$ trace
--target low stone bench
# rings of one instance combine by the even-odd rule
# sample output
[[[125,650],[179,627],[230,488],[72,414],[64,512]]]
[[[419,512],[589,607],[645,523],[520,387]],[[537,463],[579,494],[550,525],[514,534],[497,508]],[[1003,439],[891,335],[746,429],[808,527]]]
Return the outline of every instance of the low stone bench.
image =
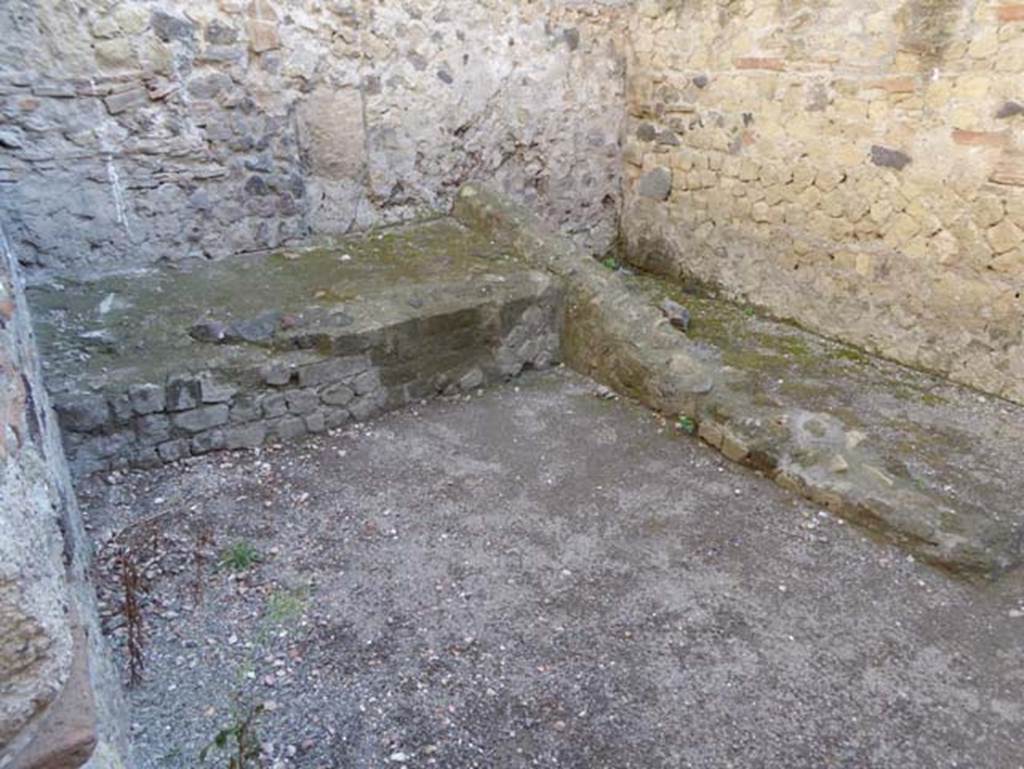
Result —
[[[561,291],[556,277],[528,267],[483,235],[449,220],[438,220],[339,241],[328,246],[229,259],[184,270],[166,268],[29,290],[49,387],[60,420],[69,461],[76,475],[126,466],[151,466],[217,450],[249,448],[317,433],[431,396],[464,392],[517,375],[525,368],[542,368],[558,361]]]

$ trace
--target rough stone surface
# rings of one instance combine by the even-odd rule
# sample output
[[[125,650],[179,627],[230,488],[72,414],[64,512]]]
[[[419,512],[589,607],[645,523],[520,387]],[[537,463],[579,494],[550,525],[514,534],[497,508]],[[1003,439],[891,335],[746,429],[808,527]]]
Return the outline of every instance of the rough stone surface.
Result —
[[[544,229],[536,217],[486,189],[464,188],[455,210],[460,219],[490,231],[495,240],[516,249],[528,261],[566,278],[567,303],[562,354],[574,368],[676,419],[734,461],[747,464],[787,487],[903,546],[929,562],[969,577],[997,578],[1024,564],[1024,516],[1015,502],[1024,492],[1016,458],[1024,433],[1024,409],[929,376],[878,360],[778,322],[760,321],[740,307],[681,294],[673,284],[655,282],[647,294],[625,273],[609,270],[575,249],[570,241]],[[677,301],[702,310],[687,334],[679,334],[661,309],[675,288]]]
[[[48,271],[72,272],[219,256],[270,248],[317,233],[342,234],[446,211],[459,184],[474,178],[497,178],[508,193],[535,206],[591,250],[605,251],[615,239],[620,195],[619,138],[624,116],[626,0],[559,0],[499,2],[413,0],[401,3],[180,0],[100,0],[82,5],[11,0],[0,8],[4,47],[0,54],[0,202],[12,240],[33,281]]]
[[[171,268],[32,289],[49,380],[61,418],[68,457],[76,474],[173,461],[222,449],[256,448],[268,440],[290,441],[354,420],[367,420],[386,410],[454,390],[468,391],[559,361],[562,293],[557,280],[518,261],[508,249],[448,219],[339,240],[325,247],[230,259],[190,270]],[[210,320],[231,331],[221,338],[191,334],[197,317],[214,314]],[[95,335],[107,340],[102,348],[90,349],[81,340]]]
[[[719,286],[727,297],[755,303],[774,315],[901,362],[943,374],[956,381],[1024,404],[1024,250],[1019,232],[1024,225],[1024,163],[1017,147],[1021,125],[1015,107],[1024,60],[1024,28],[1014,3],[974,3],[963,0],[842,0],[825,3],[736,0],[726,3],[647,0],[637,3],[629,33],[628,124],[624,149],[626,201],[622,222],[626,256],[637,265]],[[672,168],[674,180],[669,198],[649,195],[649,174],[660,167]],[[657,133],[671,129],[680,140],[679,147],[641,141],[635,134],[638,127]]]
[[[92,587],[85,580],[90,554],[61,447],[56,420],[43,384],[21,280],[4,232],[0,227],[0,628],[0,765],[22,769],[84,766],[100,742],[105,758],[88,764],[97,769],[119,768],[121,737],[116,679],[112,679],[100,636]]]
[[[81,488],[100,543],[138,520],[162,521],[139,544],[161,539],[153,603],[180,609],[173,618],[153,611],[147,679],[131,695],[139,769],[199,766],[195,756],[215,728],[232,724],[234,692],[271,706],[259,722],[269,765],[308,767],[566,767],[596,769],[756,769],[1017,767],[1024,761],[1023,598],[1020,582],[983,590],[954,580],[862,537],[859,530],[737,467],[634,404],[594,396],[595,384],[568,373],[548,372],[475,396],[410,407],[369,425],[260,454],[133,474],[115,486],[90,478]],[[193,609],[191,557],[195,532],[212,533],[211,553],[245,540],[265,559],[239,579],[220,579],[209,561],[204,602]]]

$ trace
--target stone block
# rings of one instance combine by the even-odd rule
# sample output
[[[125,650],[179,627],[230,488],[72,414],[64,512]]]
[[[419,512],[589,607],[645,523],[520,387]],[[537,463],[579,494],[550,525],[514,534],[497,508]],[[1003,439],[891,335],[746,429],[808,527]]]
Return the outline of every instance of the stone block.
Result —
[[[265,383],[272,386],[286,386],[291,383],[296,371],[290,366],[279,364],[269,364],[261,368],[261,375]]]
[[[341,384],[337,384],[324,389],[321,393],[321,399],[325,404],[333,406],[346,406],[355,398],[356,394],[354,390],[347,385]]]
[[[107,96],[104,101],[108,111],[111,115],[117,115],[139,107],[148,106],[150,102],[148,92],[144,87],[138,86],[124,91]]]
[[[158,453],[162,460],[166,462],[174,462],[190,455],[189,441],[182,439],[161,443],[157,448]]]
[[[364,372],[356,377],[351,384],[352,388],[357,395],[363,395],[372,392],[380,387],[381,383],[379,372],[375,369]]]
[[[276,49],[280,47],[280,40],[277,13],[272,3],[268,0],[252,0],[248,8],[249,47],[254,53],[262,53]]]
[[[226,440],[224,431],[216,429],[197,434],[190,442],[190,447],[193,454],[198,455],[220,450],[226,448]]]
[[[200,395],[202,403],[207,404],[226,403],[230,402],[239,389],[231,385],[217,383],[212,376],[205,376],[200,379]]]
[[[170,418],[163,414],[151,414],[136,418],[136,433],[140,441],[146,444],[158,444],[167,441],[171,435],[171,425]]]
[[[130,386],[128,391],[132,406],[136,414],[141,415],[151,414],[165,410],[167,401],[165,388],[159,385],[151,384],[137,384]]]
[[[258,420],[262,415],[262,410],[256,397],[252,395],[245,395],[237,397],[231,407],[230,416],[231,423],[245,423]]]
[[[288,413],[288,406],[285,394],[281,393],[272,393],[260,397],[260,406],[264,417],[269,418],[274,418],[283,416]]]
[[[56,399],[54,404],[62,428],[76,432],[91,432],[108,424],[111,418],[110,410],[106,397],[94,394],[77,394]]]
[[[306,415],[314,412],[320,407],[320,397],[317,392],[311,389],[305,390],[292,390],[287,393],[286,397],[288,412],[295,415]]]
[[[326,417],[324,411],[318,411],[308,415],[304,418],[307,429],[310,433],[319,433],[323,432],[327,429],[326,424]]]
[[[172,412],[177,412],[195,408],[201,401],[201,384],[199,380],[192,377],[178,377],[169,378],[166,389],[166,409]]]
[[[303,437],[307,432],[305,420],[300,417],[287,417],[274,422],[272,426],[273,433],[276,438],[283,441],[288,441]]]
[[[362,177],[366,167],[366,142],[361,92],[354,88],[339,88],[323,85],[314,90],[299,106],[300,143],[310,160],[312,173],[316,176],[331,180],[345,180]]]
[[[267,434],[267,426],[260,422],[240,426],[228,429],[224,432],[226,448],[233,450],[259,447],[265,442]]]
[[[306,366],[299,370],[299,384],[303,387],[314,387],[322,385],[344,382],[368,369],[370,365],[369,361],[363,356],[352,356],[354,357],[335,358]]]
[[[174,425],[191,433],[199,433],[227,423],[229,416],[229,407],[223,403],[194,409],[176,414],[173,419]]]

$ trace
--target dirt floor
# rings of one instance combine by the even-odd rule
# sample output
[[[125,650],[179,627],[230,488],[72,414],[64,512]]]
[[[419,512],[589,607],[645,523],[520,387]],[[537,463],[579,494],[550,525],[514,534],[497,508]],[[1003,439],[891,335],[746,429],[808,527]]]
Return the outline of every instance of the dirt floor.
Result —
[[[130,693],[137,769],[199,766],[199,750],[254,705],[265,767],[712,767],[774,768],[968,767],[1006,769],[1024,766],[1024,582],[1015,574],[988,588],[960,583],[865,535],[725,459],[632,403],[604,397],[593,383],[559,370],[479,395],[432,403],[290,447],[211,457],[154,471],[92,478],[79,486],[98,548],[107,626],[127,668],[116,550],[129,544],[149,590],[141,596],[146,637],[144,679]],[[227,754],[212,752],[206,765],[227,768]]]

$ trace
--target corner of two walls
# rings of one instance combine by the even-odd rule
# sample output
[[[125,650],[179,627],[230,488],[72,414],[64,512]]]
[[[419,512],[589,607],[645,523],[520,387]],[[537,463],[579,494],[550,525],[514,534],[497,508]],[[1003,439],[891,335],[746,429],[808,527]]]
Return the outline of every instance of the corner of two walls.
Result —
[[[906,364],[942,373],[962,383],[1024,404],[1024,98],[1019,82],[1024,65],[1024,5],[1011,2],[952,0],[722,0],[640,0],[631,24],[623,229],[628,254],[640,264],[717,285],[734,298],[759,304],[774,314]]]
[[[100,630],[95,598],[87,576],[90,550],[75,499],[57,425],[46,394],[18,267],[0,226],[0,627],[0,767],[16,769],[87,766],[97,769],[122,769],[126,754],[119,686]]]
[[[320,234],[339,234],[446,212],[460,184],[471,179],[497,180],[509,194],[531,204],[590,249],[605,250],[615,238],[620,199],[619,143],[623,121],[625,0],[551,0],[528,2],[410,0],[404,3],[258,0],[100,0],[88,3],[12,0],[0,10],[6,45],[0,55],[0,187],[9,233],[31,280],[49,270],[75,274],[264,249]]]

